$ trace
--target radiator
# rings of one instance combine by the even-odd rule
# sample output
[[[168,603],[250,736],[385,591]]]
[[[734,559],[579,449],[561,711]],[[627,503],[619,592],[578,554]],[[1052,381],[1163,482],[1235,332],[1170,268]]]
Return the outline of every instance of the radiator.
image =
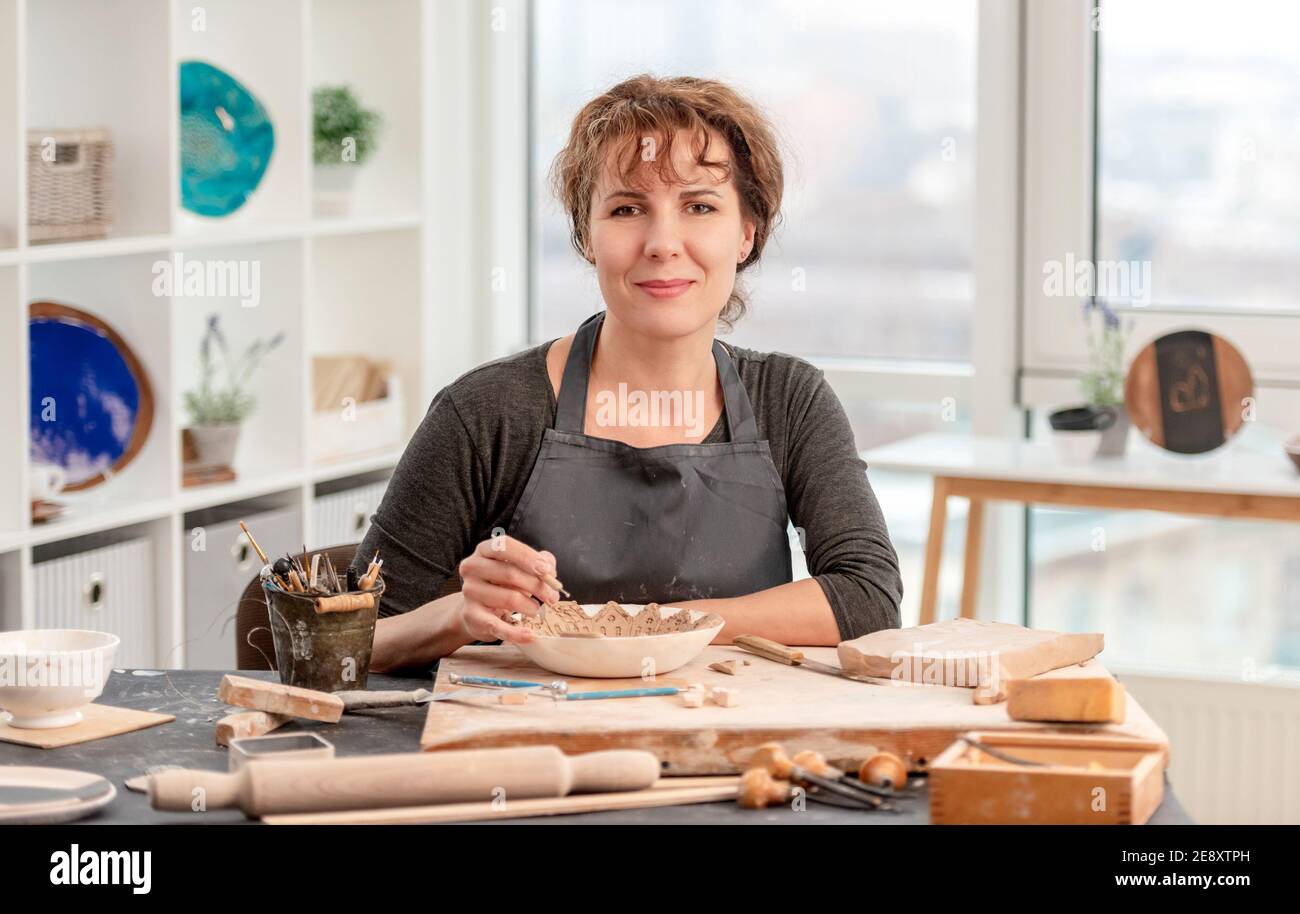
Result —
[[[1169,779],[1176,796],[1193,820],[1200,824],[1300,824],[1300,680],[1277,678],[1254,682],[1130,674],[1114,673],[1168,736],[1170,743]]]

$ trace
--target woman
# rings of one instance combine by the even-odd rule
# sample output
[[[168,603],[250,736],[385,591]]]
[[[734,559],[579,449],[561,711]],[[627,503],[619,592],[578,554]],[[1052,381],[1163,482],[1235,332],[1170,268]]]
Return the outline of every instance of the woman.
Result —
[[[843,409],[819,370],[798,358],[728,346],[714,340],[717,324],[731,325],[746,309],[735,275],[757,264],[779,213],[784,173],[771,128],[752,105],[722,83],[693,78],[658,79],[642,75],[617,85],[582,108],[553,167],[554,184],[570,216],[573,246],[595,269],[606,308],[565,337],[474,369],[440,392],[403,455],[356,559],[359,568],[380,551],[386,585],[371,665],[379,671],[422,666],[472,641],[528,641],[533,633],[510,619],[562,598],[545,580],[555,575],[579,602],[671,603],[716,612],[726,621],[719,642],[747,632],[790,644],[827,645],[899,623],[900,579],[897,559]],[[792,583],[787,518],[801,529],[811,578]]]

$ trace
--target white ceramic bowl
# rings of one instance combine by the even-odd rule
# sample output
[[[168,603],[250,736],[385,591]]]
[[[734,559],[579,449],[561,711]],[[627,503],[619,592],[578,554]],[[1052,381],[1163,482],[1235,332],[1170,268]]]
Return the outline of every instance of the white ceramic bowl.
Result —
[[[73,725],[82,719],[81,708],[100,695],[108,678],[120,639],[109,633],[69,629],[49,629],[0,632],[0,709],[9,713],[8,725],[30,729],[50,729]]]
[[[677,669],[694,659],[717,635],[725,623],[720,618],[716,625],[697,630],[653,635],[589,638],[548,635],[535,632],[532,642],[517,645],[528,659],[544,669],[566,676],[585,678],[641,678],[644,674],[657,675]],[[592,618],[603,608],[604,604],[583,604],[582,609]],[[625,610],[634,615],[645,607],[635,604],[622,604]],[[697,610],[677,609],[691,613],[693,621],[707,614]],[[667,616],[675,607],[663,605],[660,611]]]

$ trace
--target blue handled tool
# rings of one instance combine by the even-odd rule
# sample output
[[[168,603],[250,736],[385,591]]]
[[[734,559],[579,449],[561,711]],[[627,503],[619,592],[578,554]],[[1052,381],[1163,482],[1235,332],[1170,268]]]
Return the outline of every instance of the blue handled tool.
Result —
[[[652,687],[621,690],[591,691],[574,693],[567,692],[562,695],[555,695],[558,700],[584,700],[630,698],[656,696],[666,696],[679,694],[680,689],[676,687]]]

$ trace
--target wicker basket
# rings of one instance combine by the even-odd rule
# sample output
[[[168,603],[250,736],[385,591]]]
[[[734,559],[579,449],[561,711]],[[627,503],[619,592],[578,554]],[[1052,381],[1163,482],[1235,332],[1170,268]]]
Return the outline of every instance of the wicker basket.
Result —
[[[34,242],[93,238],[105,235],[113,220],[112,172],[113,146],[110,132],[105,129],[82,129],[29,130],[27,144],[28,208],[29,240]],[[53,139],[52,162],[48,142]]]

